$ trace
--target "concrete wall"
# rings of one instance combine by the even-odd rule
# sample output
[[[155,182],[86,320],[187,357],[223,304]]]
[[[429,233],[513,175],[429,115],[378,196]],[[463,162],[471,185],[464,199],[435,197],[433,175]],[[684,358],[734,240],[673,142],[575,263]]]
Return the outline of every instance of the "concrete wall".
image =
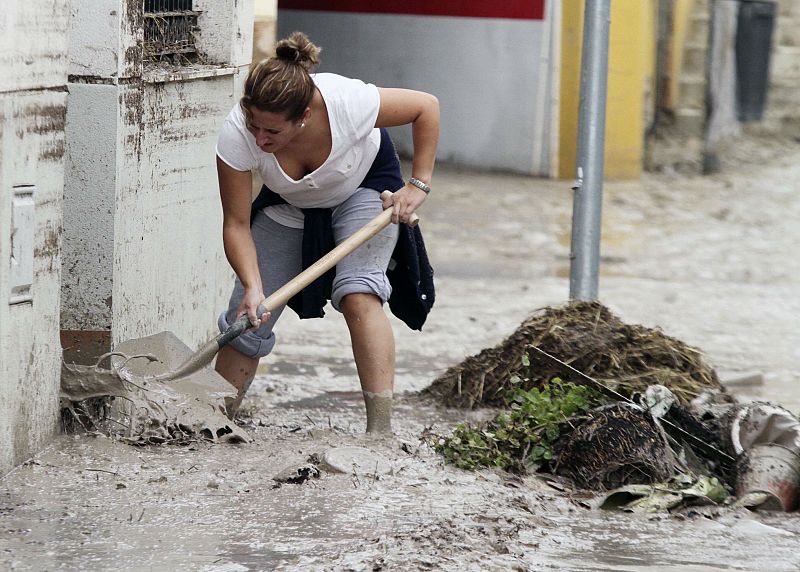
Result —
[[[182,65],[148,63],[141,57],[141,5],[121,0],[73,0],[73,28],[71,61],[70,94],[67,117],[67,166],[64,222],[64,271],[61,323],[65,360],[85,363],[122,340],[170,330],[190,346],[197,346],[214,332],[217,312],[224,307],[232,285],[232,274],[223,254],[221,234],[222,217],[217,184],[214,148],[217,133],[225,117],[240,96],[244,72],[249,64],[253,39],[253,0],[235,2],[232,10],[228,0],[197,0],[194,7],[204,13],[199,18],[198,46],[202,55],[201,63]],[[94,27],[94,18],[102,23],[89,35],[79,31]],[[91,54],[108,52],[114,57],[92,59]]]
[[[214,157],[217,133],[225,117],[240,96],[240,79],[236,74],[187,81],[125,87],[122,96],[123,101],[141,100],[141,121],[124,122],[132,107],[123,107],[122,123],[117,149],[120,150],[114,216],[113,343],[170,329],[192,348],[209,338],[216,323],[216,314],[225,307],[232,287],[232,273],[224,255],[222,241],[222,218]],[[126,142],[140,136],[141,140],[133,148]]]
[[[71,0],[71,10],[69,44],[69,72],[71,76],[104,78],[117,77],[124,78],[141,75],[141,52],[136,49],[137,39],[141,41],[141,34],[136,35],[138,28],[134,18],[128,11],[128,3],[117,0]]]
[[[548,176],[555,173],[555,136],[557,132],[557,27],[559,2],[551,1],[488,3],[373,2],[349,1],[334,3],[282,0],[278,4],[278,39],[296,30],[303,30],[323,49],[320,70],[356,77],[383,87],[403,87],[431,92],[439,98],[442,119],[438,159],[479,167]],[[399,150],[407,155],[411,149],[410,128],[392,132]]]
[[[673,93],[669,103],[675,114],[675,121],[683,134],[701,136],[705,127],[706,57],[710,51],[708,45],[710,5],[708,0],[678,0],[675,6],[675,15],[673,43],[673,83],[679,83],[679,87],[672,86]],[[772,50],[770,58],[769,81],[765,113],[762,121],[751,123],[750,127],[767,133],[782,132],[792,136],[800,133],[800,69],[800,0],[775,0],[777,5],[775,27],[771,41]],[[676,61],[682,63],[682,67],[674,65]],[[729,42],[735,42],[735,36]]]
[[[57,429],[60,356],[58,331],[62,188],[63,181],[64,126],[67,72],[65,59],[68,16],[68,0],[6,0],[0,13],[0,134],[0,304],[0,475],[43,447]],[[24,189],[33,193],[23,197],[16,194]]]
[[[205,57],[206,62],[213,65],[231,65],[236,66],[249,65],[252,57],[253,37],[254,0],[218,0],[194,0],[194,8],[202,12],[198,23],[199,29],[196,33],[198,46]]]
[[[661,102],[665,109],[674,112],[679,106],[684,86],[684,71],[685,47],[687,43],[701,39],[701,45],[705,46],[705,41],[707,34],[707,28],[696,29],[693,17],[695,5],[695,0],[674,0],[672,6],[670,28],[671,26],[671,36],[667,49],[668,55],[665,64],[668,69],[668,78],[663,101]],[[701,75],[700,80],[705,80]],[[698,38],[699,34],[703,35]]]
[[[800,0],[779,0],[779,8],[773,40],[773,48],[770,67],[770,88],[764,120],[766,126],[796,136],[800,135]]]

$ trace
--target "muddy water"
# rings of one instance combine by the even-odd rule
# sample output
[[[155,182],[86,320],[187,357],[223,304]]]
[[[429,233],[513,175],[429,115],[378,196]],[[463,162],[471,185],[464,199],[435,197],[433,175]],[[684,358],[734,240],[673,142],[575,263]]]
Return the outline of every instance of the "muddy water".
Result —
[[[503,339],[536,307],[564,302],[568,294],[568,229],[571,205],[568,184],[518,177],[439,170],[436,193],[424,207],[422,225],[437,274],[438,301],[422,332],[411,332],[397,322],[398,365],[393,417],[394,439],[366,438],[364,403],[351,358],[345,322],[334,311],[324,320],[298,321],[288,314],[282,316],[276,353],[267,360],[244,403],[243,428],[254,440],[241,445],[135,448],[92,436],[66,437],[0,481],[0,569],[41,570],[421,570],[737,570],[776,571],[800,569],[800,514],[768,515],[724,508],[682,517],[665,515],[641,516],[590,511],[536,478],[518,479],[494,472],[467,473],[444,465],[419,438],[426,428],[447,433],[457,422],[488,417],[492,413],[442,410],[402,394],[423,388],[446,367]],[[655,326],[702,349],[726,380],[753,371],[764,376],[763,386],[736,388],[737,393],[759,396],[800,410],[800,337],[794,323],[800,312],[800,261],[793,255],[800,240],[800,194],[793,188],[800,177],[800,148],[783,158],[710,179],[649,176],[636,183],[609,183],[605,190],[601,299],[626,321]],[[377,476],[356,470],[278,486],[272,477],[333,447],[364,447],[391,463],[392,471]]]

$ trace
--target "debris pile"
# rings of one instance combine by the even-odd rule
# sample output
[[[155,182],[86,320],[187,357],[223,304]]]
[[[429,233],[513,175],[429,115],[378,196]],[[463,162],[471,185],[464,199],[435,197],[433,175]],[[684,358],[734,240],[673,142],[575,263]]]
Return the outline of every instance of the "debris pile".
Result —
[[[649,412],[625,402],[619,402],[598,408],[591,412],[589,419],[569,432],[553,466],[553,472],[571,478],[579,487],[596,490],[608,490],[632,483],[656,483],[664,481],[673,474],[675,462],[662,429]]]
[[[167,332],[139,340],[135,348],[130,341],[120,344],[116,351],[102,356],[91,366],[62,363],[61,390],[62,424],[67,432],[74,429],[101,433],[136,445],[157,444],[183,444],[199,440],[239,442],[250,441],[250,437],[225,415],[225,398],[235,395],[230,386],[209,368],[204,368],[190,377],[161,382],[156,378],[158,374],[174,369],[193,353],[171,333]],[[151,354],[132,354],[141,346],[153,349],[160,359]],[[107,361],[111,363],[108,368],[100,366]]]
[[[476,469],[486,467],[498,468],[518,473],[532,472],[548,466],[554,456],[566,422],[572,427],[587,418],[586,413],[599,404],[601,396],[590,388],[569,383],[563,383],[557,377],[552,382],[540,388],[518,389],[508,395],[508,410],[500,413],[490,422],[476,426],[462,424],[457,427],[452,436],[445,438],[432,433],[425,436],[433,442],[434,448],[444,456],[447,461],[462,469]]]
[[[499,346],[482,351],[450,369],[423,392],[447,405],[472,408],[487,405],[502,409],[491,421],[475,425],[461,424],[448,437],[429,432],[427,441],[451,463],[464,469],[497,468],[520,473],[548,473],[571,482],[576,488],[611,492],[599,506],[648,511],[680,509],[688,505],[728,503],[746,507],[790,511],[800,506],[800,421],[786,410],[768,403],[739,403],[723,390],[713,369],[703,362],[700,351],[654,329],[626,325],[598,302],[578,302],[537,312]]]
[[[558,307],[543,308],[525,320],[515,332],[496,347],[486,349],[450,368],[423,392],[447,406],[465,408],[484,406],[504,406],[506,392],[515,388],[513,378],[524,379],[523,388],[540,387],[555,377],[565,375],[563,371],[529,353],[528,346],[533,345],[568,363],[573,367],[626,395],[644,391],[648,386],[656,384],[669,388],[684,406],[706,389],[721,390],[716,372],[704,362],[700,351],[656,329],[625,324],[607,308],[598,302],[579,301]]]

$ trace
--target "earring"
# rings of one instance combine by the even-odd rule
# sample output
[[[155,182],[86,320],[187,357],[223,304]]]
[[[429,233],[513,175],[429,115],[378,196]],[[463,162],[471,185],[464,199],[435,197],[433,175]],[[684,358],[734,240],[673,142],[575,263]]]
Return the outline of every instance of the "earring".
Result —
[[[304,122],[301,122],[300,128],[302,128],[306,125],[305,124]]]

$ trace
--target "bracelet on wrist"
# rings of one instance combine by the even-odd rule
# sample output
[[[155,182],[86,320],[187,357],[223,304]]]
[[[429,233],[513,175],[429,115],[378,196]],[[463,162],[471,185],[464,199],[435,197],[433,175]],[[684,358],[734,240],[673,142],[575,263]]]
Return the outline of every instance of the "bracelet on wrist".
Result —
[[[431,191],[431,187],[427,184],[420,180],[413,177],[409,179],[408,183],[422,190],[428,195]]]

